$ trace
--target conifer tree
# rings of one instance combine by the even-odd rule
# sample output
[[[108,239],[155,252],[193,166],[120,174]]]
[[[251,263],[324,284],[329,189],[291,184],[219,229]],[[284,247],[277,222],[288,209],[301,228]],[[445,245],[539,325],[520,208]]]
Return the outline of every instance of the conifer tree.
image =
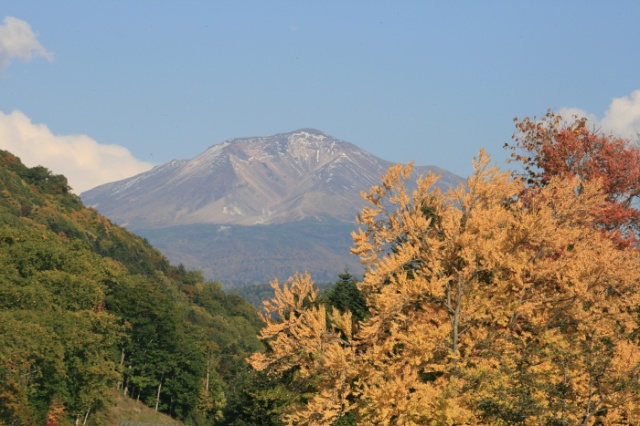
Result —
[[[346,268],[343,273],[339,274],[339,279],[332,288],[321,295],[322,301],[336,308],[342,312],[348,311],[351,312],[354,322],[358,322],[366,318],[369,314],[365,301],[360,291],[357,286],[357,279]]]

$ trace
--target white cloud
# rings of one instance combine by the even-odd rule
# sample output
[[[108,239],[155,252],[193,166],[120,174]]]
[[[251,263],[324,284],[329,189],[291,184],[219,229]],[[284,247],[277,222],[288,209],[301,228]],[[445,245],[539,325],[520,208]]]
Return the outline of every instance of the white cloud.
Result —
[[[49,52],[39,43],[35,34],[28,23],[22,20],[13,17],[7,16],[0,27],[0,70],[5,69],[13,59],[19,59],[25,62],[31,61],[34,56],[40,56],[49,60],[53,60],[53,53]]]
[[[610,133],[617,136],[633,140],[636,140],[640,131],[640,90],[636,90],[629,95],[619,98],[614,98],[605,113],[604,117],[600,120],[594,115],[577,108],[564,108],[560,109],[559,114],[564,117],[568,118],[575,114],[582,116],[587,117],[590,123],[601,130],[606,134]]]
[[[628,96],[613,99],[601,123],[604,130],[626,138],[634,139],[640,131],[640,90],[636,90]]]
[[[47,168],[56,174],[62,174],[66,176],[70,185],[77,194],[102,184],[127,178],[151,169],[152,164],[137,160],[126,148],[116,145],[101,144],[86,135],[54,135],[46,125],[32,123],[28,116],[19,111],[14,111],[7,115],[0,111],[0,149],[4,149],[21,158],[22,162],[29,167],[41,165]]]

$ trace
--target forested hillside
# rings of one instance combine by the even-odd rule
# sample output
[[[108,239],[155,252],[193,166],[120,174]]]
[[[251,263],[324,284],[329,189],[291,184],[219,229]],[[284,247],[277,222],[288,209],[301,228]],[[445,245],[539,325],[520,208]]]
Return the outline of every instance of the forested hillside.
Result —
[[[238,381],[253,377],[244,360],[247,354],[262,348],[255,335],[261,324],[254,308],[238,296],[225,294],[216,282],[204,282],[200,273],[173,266],[144,240],[113,224],[93,210],[84,208],[78,197],[69,192],[66,179],[41,167],[27,168],[12,153],[0,152],[0,425],[31,425],[106,424],[101,414],[113,401],[114,390],[194,425],[231,422],[226,415],[242,397]]]

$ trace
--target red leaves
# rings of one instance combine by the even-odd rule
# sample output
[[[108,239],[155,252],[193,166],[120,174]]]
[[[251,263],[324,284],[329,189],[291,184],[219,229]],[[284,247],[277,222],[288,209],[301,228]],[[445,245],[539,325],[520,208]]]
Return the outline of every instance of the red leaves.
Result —
[[[568,178],[577,177],[583,181],[600,180],[608,204],[596,213],[598,225],[618,243],[624,245],[637,243],[639,239],[640,212],[632,206],[633,200],[640,195],[640,150],[624,139],[588,130],[586,118],[574,117],[572,122],[564,121],[562,117],[550,112],[539,120],[531,119],[516,120],[517,133],[513,135],[516,145],[505,144],[505,148],[512,150],[511,161],[521,162],[524,166],[524,176],[531,187],[545,186],[553,176]]]

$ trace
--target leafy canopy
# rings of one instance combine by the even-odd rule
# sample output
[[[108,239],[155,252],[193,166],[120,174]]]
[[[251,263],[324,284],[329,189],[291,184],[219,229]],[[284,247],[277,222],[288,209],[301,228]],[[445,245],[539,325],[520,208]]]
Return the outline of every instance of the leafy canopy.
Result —
[[[527,181],[530,188],[538,188],[548,185],[555,176],[564,179],[577,178],[578,191],[584,181],[598,180],[605,196],[606,203],[596,215],[598,225],[620,244],[637,243],[640,236],[640,212],[633,204],[640,195],[640,149],[627,140],[588,129],[588,119],[575,116],[567,121],[561,116],[549,111],[541,119],[532,118],[516,119],[516,132],[513,137],[515,145],[505,144],[506,148],[512,151],[511,161],[521,162],[524,169],[522,175]]]
[[[105,413],[113,403],[116,390],[181,419],[197,424],[221,423],[228,401],[237,401],[237,377],[249,370],[243,358],[262,347],[255,336],[261,325],[255,309],[240,297],[225,294],[218,283],[203,283],[202,274],[173,266],[144,240],[115,225],[92,209],[84,208],[78,197],[69,192],[66,179],[42,167],[28,168],[16,157],[5,151],[0,152],[0,424],[40,425],[111,424]]]
[[[277,376],[292,375],[294,385],[305,391],[305,398],[291,405],[284,421],[297,424],[322,425],[350,419],[367,424],[552,424],[637,423],[640,419],[640,352],[636,340],[639,272],[637,252],[631,247],[617,244],[597,228],[600,210],[610,200],[600,181],[581,181],[570,176],[550,176],[539,189],[524,196],[525,182],[491,166],[488,156],[482,151],[474,166],[475,171],[465,185],[443,193],[435,187],[436,175],[418,178],[417,188],[410,193],[406,185],[412,166],[393,166],[382,178],[382,183],[363,195],[369,203],[357,218],[363,227],[354,234],[354,253],[359,255],[367,270],[359,286],[371,315],[353,327],[351,314],[313,303],[317,294],[309,275],[296,275],[283,285],[274,281],[275,296],[266,306],[261,336],[271,350],[250,356],[251,366]]]

